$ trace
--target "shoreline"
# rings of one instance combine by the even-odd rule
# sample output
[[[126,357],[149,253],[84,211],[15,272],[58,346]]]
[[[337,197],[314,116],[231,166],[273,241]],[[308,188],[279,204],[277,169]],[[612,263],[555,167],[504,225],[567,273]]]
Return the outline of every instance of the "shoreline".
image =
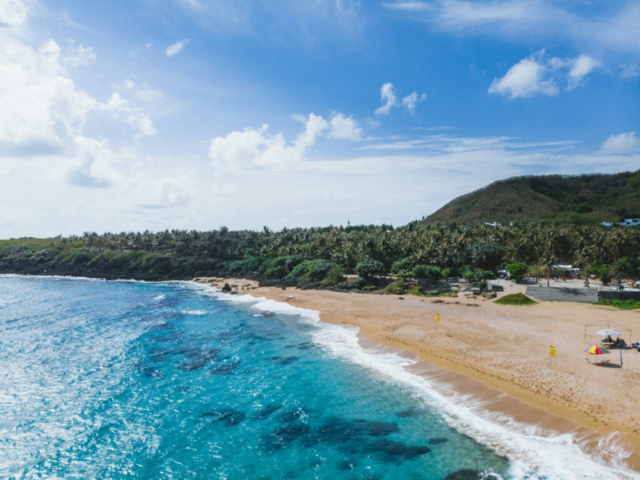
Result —
[[[385,295],[368,295],[341,293],[319,290],[300,290],[296,288],[258,287],[256,281],[231,278],[203,277],[190,280],[169,281],[180,283],[195,283],[205,286],[222,286],[226,282],[247,286],[246,293],[257,300],[262,298],[319,313],[321,323],[359,327],[358,342],[364,350],[373,346],[397,350],[401,356],[415,357],[420,360],[406,370],[419,377],[425,376],[458,395],[467,396],[479,403],[462,406],[481,413],[495,413],[522,426],[540,427],[543,431],[541,438],[552,438],[556,434],[569,434],[575,437],[573,444],[581,449],[586,458],[617,458],[627,471],[617,478],[640,478],[636,475],[640,470],[640,436],[636,427],[615,421],[621,416],[632,414],[634,423],[640,420],[635,408],[640,376],[640,354],[631,351],[625,359],[625,368],[629,362],[633,368],[623,371],[633,376],[635,387],[631,393],[631,409],[620,409],[613,415],[605,409],[595,410],[589,405],[568,397],[566,402],[558,401],[543,390],[523,387],[513,380],[489,369],[476,360],[467,362],[450,351],[425,343],[425,339],[431,339],[432,343],[445,342],[456,335],[451,328],[457,317],[472,316],[474,324],[482,326],[487,317],[482,308],[462,308],[478,301],[462,298],[454,299],[433,306],[434,298],[405,296]],[[499,306],[484,302],[480,306],[501,314],[512,312],[538,317],[569,306],[570,311],[582,310],[601,317],[607,313],[619,321],[621,316],[633,321],[633,325],[627,325],[640,333],[640,317],[637,312],[621,311],[605,307],[581,304],[562,304],[547,302],[531,307]],[[622,457],[598,455],[603,445],[607,448],[608,434],[619,432],[621,438],[616,443],[622,442],[628,455]],[[573,365],[552,365],[552,370],[546,370],[546,363],[537,367],[535,377],[544,379],[549,371],[560,370]],[[437,310],[444,316],[439,327],[424,321],[425,314],[433,314]],[[54,275],[59,278],[109,281],[103,278],[64,276]],[[410,331],[408,337],[404,330],[415,326],[416,311],[420,316],[418,332]],[[148,283],[167,283],[130,279],[117,281]],[[589,366],[592,372],[609,370]],[[619,391],[609,391],[609,397],[613,399]],[[34,277],[32,275],[8,274],[14,276]],[[530,358],[549,358],[538,354]],[[483,338],[473,338],[482,344]],[[611,370],[620,374],[622,370]]]
[[[590,310],[591,318],[584,318],[584,323],[594,323],[593,319],[604,314],[606,310],[591,305],[563,304],[548,302],[530,307],[514,307],[494,305],[484,301],[479,307],[467,306],[479,301],[459,298],[458,303],[447,301],[434,305],[429,297],[363,295],[291,288],[258,287],[257,282],[241,279],[216,277],[193,280],[199,284],[227,283],[247,286],[247,293],[256,298],[262,297],[306,309],[318,311],[322,322],[359,327],[361,343],[373,342],[415,356],[433,376],[435,368],[441,381],[450,386],[459,394],[474,397],[486,401],[485,410],[507,415],[520,423],[534,425],[560,433],[573,433],[580,437],[585,453],[592,455],[598,451],[598,442],[606,435],[618,432],[631,455],[622,462],[635,472],[640,471],[640,438],[638,427],[640,419],[634,409],[636,396],[631,395],[631,405],[612,413],[605,408],[595,409],[577,396],[570,396],[576,385],[567,392],[566,384],[557,394],[543,382],[548,376],[557,377],[577,374],[566,370],[584,365],[573,357],[570,364],[563,362],[548,363],[547,355],[537,352],[529,357],[534,362],[544,358],[526,387],[517,373],[510,377],[467,355],[466,348],[459,354],[452,348],[440,348],[444,344],[460,335],[452,325],[461,317],[471,318],[477,327],[483,327],[475,316],[486,317],[487,311],[492,310],[500,316],[522,315],[531,317],[535,321],[538,314],[565,308]],[[592,370],[578,369],[582,375],[611,371],[640,378],[640,354],[630,351],[625,357],[625,366],[631,362],[633,369],[600,369],[583,362]],[[425,315],[432,315],[437,310],[443,317],[439,324],[424,322]],[[640,332],[640,317],[635,319],[627,312],[610,311],[609,313],[626,313],[626,320],[635,320],[634,327]],[[634,416],[635,425],[620,421],[626,414]],[[503,340],[518,333],[517,325],[515,331],[503,332]],[[611,391],[610,402],[616,402],[615,391]],[[480,347],[484,338],[478,337],[475,346]],[[581,348],[577,355],[584,358]],[[575,377],[571,383],[580,383]]]

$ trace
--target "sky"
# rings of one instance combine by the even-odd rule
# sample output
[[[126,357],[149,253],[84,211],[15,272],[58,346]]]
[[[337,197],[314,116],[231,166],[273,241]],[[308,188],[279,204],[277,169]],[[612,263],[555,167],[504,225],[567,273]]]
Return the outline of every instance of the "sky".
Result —
[[[640,170],[640,1],[553,0],[385,0],[9,0],[0,0],[0,238],[173,229],[274,229],[335,225],[384,223],[399,226],[428,215],[456,197],[500,179],[523,175],[607,173]]]

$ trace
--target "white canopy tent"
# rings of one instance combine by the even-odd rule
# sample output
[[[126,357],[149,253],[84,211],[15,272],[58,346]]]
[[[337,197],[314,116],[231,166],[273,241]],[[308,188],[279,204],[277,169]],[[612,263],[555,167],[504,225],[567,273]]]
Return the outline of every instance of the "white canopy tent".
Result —
[[[612,321],[608,320],[604,323],[585,325],[585,342],[588,330],[589,331],[595,334],[606,336],[602,333],[605,329],[615,333],[609,335],[612,336],[621,336],[627,334],[629,335],[629,344],[633,343],[631,338],[632,330],[625,327]],[[615,326],[615,329],[610,327]]]

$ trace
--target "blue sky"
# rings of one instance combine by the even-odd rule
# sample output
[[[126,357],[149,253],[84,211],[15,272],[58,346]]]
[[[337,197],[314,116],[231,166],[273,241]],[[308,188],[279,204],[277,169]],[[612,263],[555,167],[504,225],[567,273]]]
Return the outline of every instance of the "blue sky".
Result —
[[[453,198],[501,178],[527,174],[609,173],[640,168],[640,1],[603,2],[532,0],[463,1],[459,0],[399,1],[299,0],[295,1],[115,0],[108,1],[0,0],[0,169],[0,237],[173,228],[274,228],[354,223],[404,223],[429,214]]]

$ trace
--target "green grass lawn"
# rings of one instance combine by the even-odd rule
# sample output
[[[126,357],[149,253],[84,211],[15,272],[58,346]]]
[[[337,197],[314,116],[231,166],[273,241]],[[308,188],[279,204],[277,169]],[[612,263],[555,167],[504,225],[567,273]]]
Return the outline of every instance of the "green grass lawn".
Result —
[[[538,303],[525,295],[521,293],[511,294],[501,297],[494,302],[495,303],[503,305],[515,305],[519,306],[528,305],[533,305]]]
[[[640,309],[640,301],[632,300],[633,299],[627,300],[614,300],[600,299],[596,305],[611,306],[624,310],[631,310]]]

